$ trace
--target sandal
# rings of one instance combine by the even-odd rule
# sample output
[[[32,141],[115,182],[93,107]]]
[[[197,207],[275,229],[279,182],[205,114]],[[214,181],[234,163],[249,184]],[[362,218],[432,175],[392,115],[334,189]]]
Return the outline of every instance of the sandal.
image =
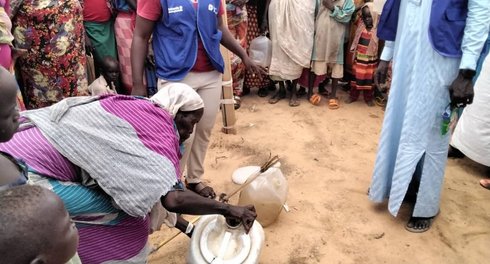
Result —
[[[201,196],[208,198],[214,199],[216,196],[214,189],[212,187],[208,186],[201,182],[197,183],[188,183],[186,186],[186,188],[192,191]]]
[[[240,108],[241,106],[241,98],[239,96],[235,96],[233,97],[234,103],[234,109],[236,110]]]
[[[328,104],[328,108],[334,110],[339,108],[340,107],[339,104],[338,98],[331,98],[330,100],[329,98]]]
[[[279,91],[271,97],[268,101],[270,104],[275,104],[282,99],[284,99],[286,96],[283,92]]]
[[[381,107],[385,107],[387,102],[387,99],[384,97],[383,97],[380,96],[376,97],[374,101],[376,105],[377,105]]]
[[[405,227],[407,231],[414,233],[421,233],[425,232],[429,230],[435,217],[436,216],[432,217],[411,217]]]

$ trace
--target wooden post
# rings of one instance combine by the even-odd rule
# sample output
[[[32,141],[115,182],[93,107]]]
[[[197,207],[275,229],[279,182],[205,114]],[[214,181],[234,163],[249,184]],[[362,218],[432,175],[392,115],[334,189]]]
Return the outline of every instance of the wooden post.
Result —
[[[225,63],[225,67],[223,76],[222,95],[222,100],[221,107],[223,124],[222,131],[226,134],[236,134],[237,132],[235,127],[236,119],[234,106],[231,67],[230,51],[225,48],[226,47],[221,46],[220,49],[222,55]],[[228,26],[227,20],[227,16],[226,11],[221,17],[223,25]],[[223,7],[226,7],[226,3],[225,0],[222,0]]]

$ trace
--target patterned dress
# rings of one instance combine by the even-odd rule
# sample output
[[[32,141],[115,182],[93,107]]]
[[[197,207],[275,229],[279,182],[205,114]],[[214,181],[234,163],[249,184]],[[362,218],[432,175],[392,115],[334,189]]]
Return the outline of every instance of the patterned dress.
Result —
[[[20,73],[27,96],[26,108],[33,109],[51,105],[67,97],[87,94],[87,85],[85,67],[84,35],[82,9],[79,1],[71,0],[62,1],[50,0],[27,0],[21,1],[16,0],[11,1],[12,9],[17,8],[13,21],[14,45],[18,48],[27,49],[27,55],[19,60]]]
[[[251,41],[256,38],[260,36],[260,33],[258,17],[258,9],[257,5],[252,4],[248,3],[247,6],[248,23],[247,40],[247,46],[249,46]],[[264,88],[268,86],[270,82],[270,78],[262,78],[262,79],[258,76],[254,75],[250,72],[246,72],[245,80],[244,83],[245,87],[251,88],[254,87],[259,88]]]
[[[241,46],[245,49],[247,48],[247,11],[243,0],[227,0],[226,3],[227,3],[226,7],[227,15],[228,27],[230,31],[234,37],[239,42]],[[233,85],[233,93],[237,96],[241,96],[243,91],[243,86],[245,75],[245,66],[242,62],[241,58],[235,54],[230,53],[231,58],[231,62]]]

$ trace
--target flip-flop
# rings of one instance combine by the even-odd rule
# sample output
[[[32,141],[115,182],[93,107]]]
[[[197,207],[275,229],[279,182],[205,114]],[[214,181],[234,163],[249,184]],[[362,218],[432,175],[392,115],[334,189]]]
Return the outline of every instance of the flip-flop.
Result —
[[[374,101],[376,105],[381,106],[379,107],[383,107],[386,106],[387,100],[385,97],[376,97]]]
[[[479,181],[480,185],[484,188],[488,190],[490,190],[490,179],[483,179]]]
[[[338,98],[331,98],[330,100],[329,98],[328,104],[328,108],[334,110],[339,108],[340,107],[339,104]]]
[[[284,94],[280,94],[282,93],[278,92],[272,96],[268,101],[270,104],[275,104],[282,99],[283,99],[287,96]]]
[[[418,229],[413,226],[409,226],[409,224],[411,223],[411,219],[405,226],[405,229],[410,232],[415,233],[422,233],[427,231],[431,228],[433,221],[435,217],[435,216],[431,218],[416,220],[419,221],[428,221],[428,224],[426,228]]]

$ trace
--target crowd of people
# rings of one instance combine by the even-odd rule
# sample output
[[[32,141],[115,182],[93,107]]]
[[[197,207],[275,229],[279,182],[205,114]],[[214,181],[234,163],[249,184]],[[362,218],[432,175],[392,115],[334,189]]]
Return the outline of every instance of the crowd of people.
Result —
[[[163,0],[128,0],[40,1],[0,0],[0,218],[1,224],[0,255],[10,263],[112,263],[145,263],[149,254],[148,235],[164,222],[191,236],[193,226],[179,214],[220,214],[240,221],[248,231],[257,217],[253,206],[235,206],[215,201],[215,190],[201,181],[209,140],[221,102],[222,76],[225,65],[220,49],[220,44],[232,52],[231,61],[235,107],[240,107],[241,98],[257,87],[258,96],[264,97],[274,91],[268,102],[274,104],[289,95],[289,107],[299,106],[301,95],[317,105],[319,96],[327,96],[329,109],[339,109],[338,88],[349,90],[348,105],[359,99],[361,92],[367,105],[374,106],[375,96],[382,96],[392,67],[393,75],[369,196],[375,203],[389,199],[389,212],[396,216],[402,203],[412,196],[413,213],[405,228],[412,232],[426,232],[439,211],[440,195],[451,134],[440,126],[447,121],[442,113],[457,114],[467,105],[455,129],[449,155],[463,155],[490,167],[488,129],[488,76],[477,76],[481,69],[489,69],[490,29],[489,0],[432,1],[428,0],[387,0],[380,15],[370,0]],[[272,41],[272,58],[269,68],[261,68],[246,54],[250,41],[266,34]],[[20,254],[12,240],[30,241]],[[25,231],[33,224],[41,227],[35,232]],[[480,185],[490,189],[490,180],[481,180]],[[50,232],[44,226],[56,227]]]

